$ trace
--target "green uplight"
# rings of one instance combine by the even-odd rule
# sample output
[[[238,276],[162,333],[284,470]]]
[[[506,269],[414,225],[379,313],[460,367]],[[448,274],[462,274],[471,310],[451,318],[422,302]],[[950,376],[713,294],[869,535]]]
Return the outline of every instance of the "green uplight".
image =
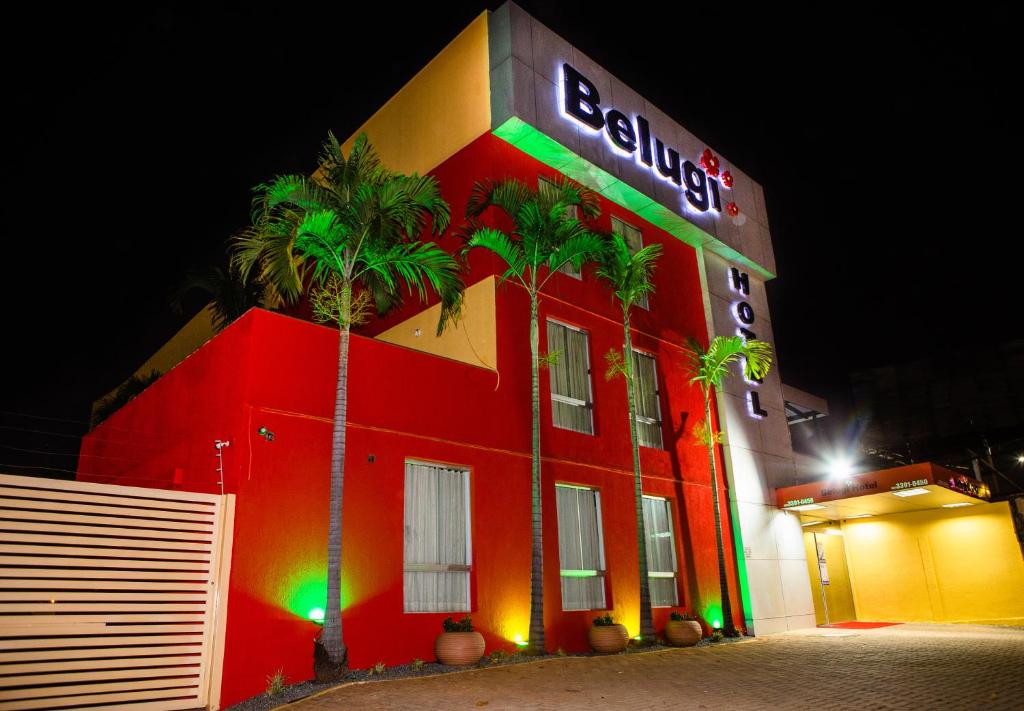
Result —
[[[704,621],[714,629],[720,629],[724,618],[723,611],[720,604],[709,604],[704,607],[701,616]]]
[[[638,635],[633,638],[636,641],[642,641],[642,636],[640,635]]]
[[[318,624],[323,624],[325,617],[325,613],[324,609],[319,607],[311,609],[307,615],[308,619]]]
[[[524,647],[528,646],[528,641],[524,640],[522,635],[516,635],[514,639],[514,644],[518,647]]]
[[[315,569],[306,569],[295,572],[282,586],[281,593],[285,608],[294,615],[320,623],[323,621],[326,608],[327,592],[326,578],[322,572]],[[314,616],[319,610],[319,620]]]

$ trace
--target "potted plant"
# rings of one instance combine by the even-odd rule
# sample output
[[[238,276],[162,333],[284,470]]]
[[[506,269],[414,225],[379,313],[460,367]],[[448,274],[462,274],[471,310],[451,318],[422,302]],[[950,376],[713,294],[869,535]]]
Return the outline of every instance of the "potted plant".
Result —
[[[626,648],[628,641],[628,633],[624,625],[615,623],[610,614],[606,614],[602,617],[596,617],[588,633],[588,641],[593,650],[598,653],[608,654],[620,652]]]
[[[695,645],[702,639],[702,628],[696,617],[689,613],[672,611],[670,615],[670,619],[666,625],[664,635],[669,644],[682,647]]]
[[[456,622],[450,616],[443,621],[443,633],[438,636],[435,642],[435,653],[439,662],[446,665],[457,666],[473,665],[480,661],[485,651],[485,643],[481,634],[473,630],[470,616],[467,616]]]

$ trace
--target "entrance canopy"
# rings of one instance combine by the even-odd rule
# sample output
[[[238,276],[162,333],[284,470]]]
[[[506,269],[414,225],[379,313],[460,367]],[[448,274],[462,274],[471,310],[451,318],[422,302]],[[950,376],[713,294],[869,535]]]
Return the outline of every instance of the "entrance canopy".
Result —
[[[899,467],[869,472],[839,479],[832,479],[776,489],[777,505],[785,510],[798,512],[805,523],[831,521],[946,507],[952,508],[972,505],[990,499],[988,487],[976,479],[931,463],[920,463]]]

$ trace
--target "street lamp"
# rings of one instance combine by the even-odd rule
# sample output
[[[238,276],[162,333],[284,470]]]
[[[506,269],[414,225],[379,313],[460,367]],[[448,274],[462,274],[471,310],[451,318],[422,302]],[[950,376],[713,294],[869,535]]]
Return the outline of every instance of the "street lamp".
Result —
[[[826,464],[827,470],[830,478],[835,479],[847,478],[853,474],[853,466],[847,457],[839,456],[838,457],[827,459]]]

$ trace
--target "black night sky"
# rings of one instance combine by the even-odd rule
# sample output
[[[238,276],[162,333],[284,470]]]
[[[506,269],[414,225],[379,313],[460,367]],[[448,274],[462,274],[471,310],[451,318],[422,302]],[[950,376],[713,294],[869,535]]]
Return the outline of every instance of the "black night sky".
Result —
[[[5,124],[3,370],[0,465],[24,463],[29,450],[75,453],[81,432],[92,400],[116,386],[185,322],[168,308],[168,295],[189,267],[222,261],[225,239],[247,222],[251,186],[277,173],[310,170],[327,129],[346,137],[484,8],[480,2],[427,3],[406,7],[383,3],[277,3],[267,10],[243,2],[227,7],[140,3],[129,11],[93,4],[59,9],[39,3],[5,19],[3,47]],[[764,186],[779,272],[769,291],[783,379],[842,402],[848,398],[848,371],[961,345],[1009,340],[1020,327],[1020,235],[1011,146],[1019,113],[1010,106],[1010,92],[1020,93],[1010,6],[972,6],[971,12],[895,14],[891,3],[882,9],[788,11],[763,2],[758,9],[716,9],[714,3],[631,4],[618,16],[593,4],[524,2],[524,8],[667,112]],[[73,469],[74,455],[56,455],[47,466]]]

